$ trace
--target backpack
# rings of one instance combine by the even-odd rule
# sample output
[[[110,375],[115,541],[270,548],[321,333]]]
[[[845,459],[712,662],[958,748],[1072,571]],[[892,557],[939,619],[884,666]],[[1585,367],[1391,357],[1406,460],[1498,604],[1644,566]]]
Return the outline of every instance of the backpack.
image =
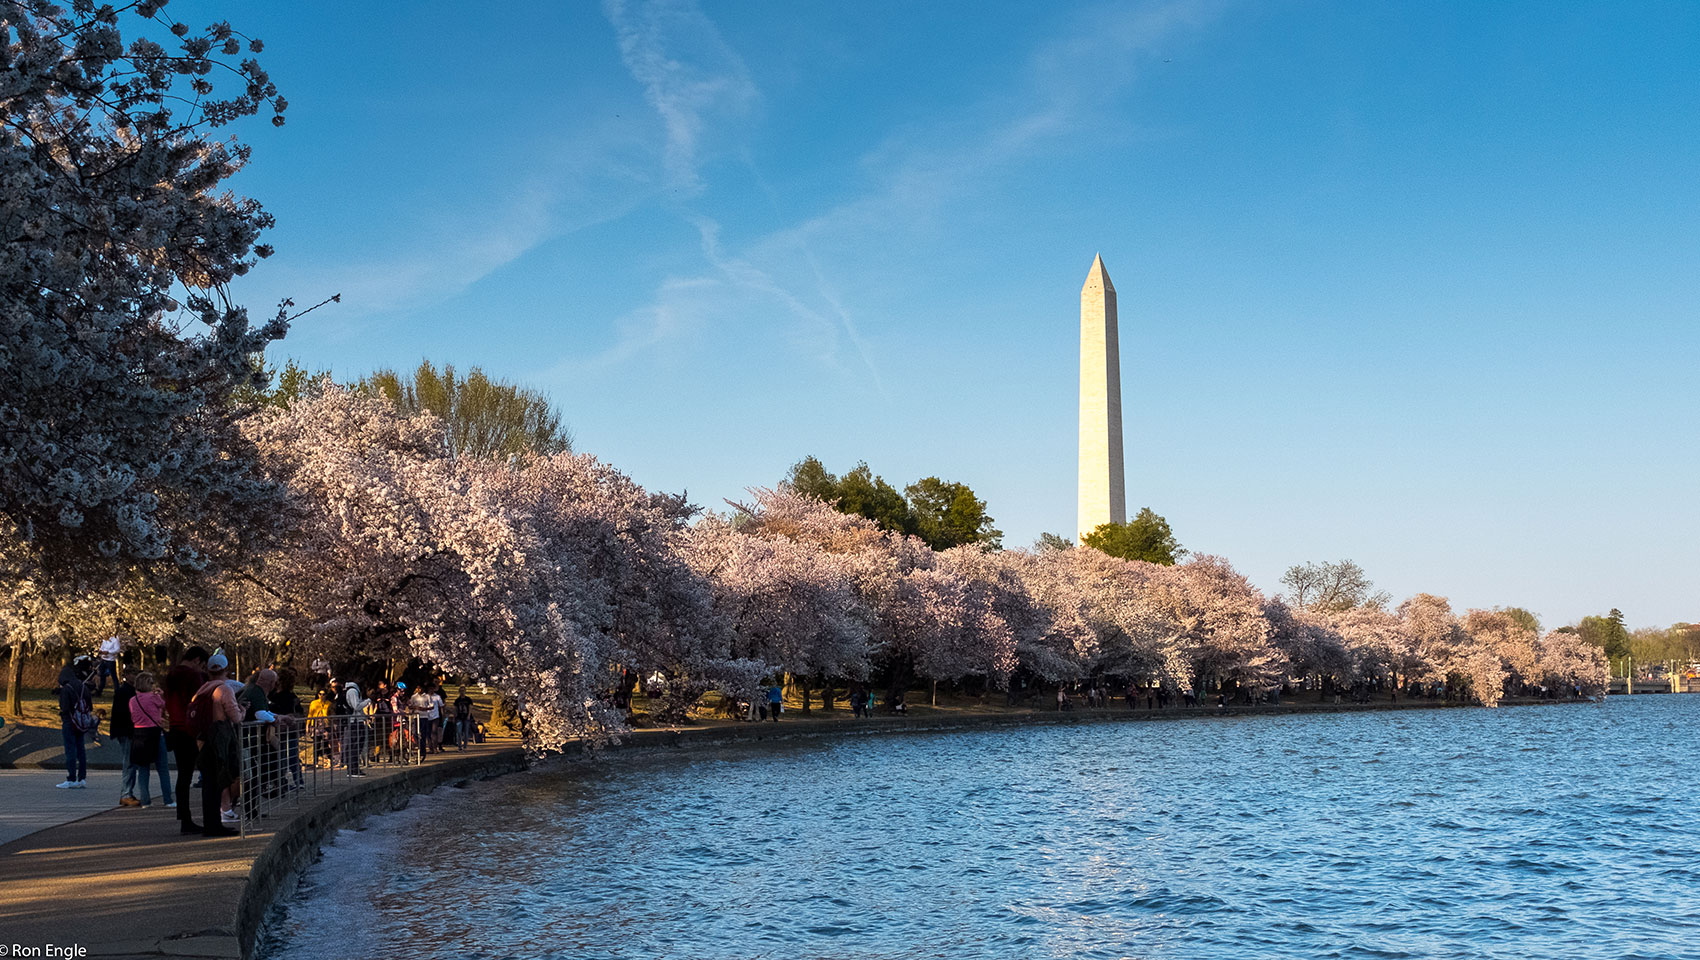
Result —
[[[100,725],[100,718],[95,713],[83,706],[79,706],[72,714],[71,719],[72,728],[83,735],[91,732],[97,732]]]
[[[188,707],[188,722],[189,732],[197,739],[204,740],[209,738],[219,709],[214,697],[216,687],[193,697]]]
[[[81,684],[76,705],[70,714],[70,722],[73,729],[82,734],[97,732],[100,725],[100,718],[92,711],[92,700],[88,687],[88,683],[85,679]]]

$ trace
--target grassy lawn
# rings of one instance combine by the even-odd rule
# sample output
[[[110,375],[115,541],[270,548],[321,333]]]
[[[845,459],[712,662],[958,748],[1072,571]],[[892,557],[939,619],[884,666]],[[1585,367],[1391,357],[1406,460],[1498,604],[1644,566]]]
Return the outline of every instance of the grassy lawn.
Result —
[[[20,697],[23,714],[22,719],[8,714],[0,714],[7,724],[20,723],[31,726],[59,727],[58,697],[50,689],[37,689],[25,687],[21,691]],[[113,688],[109,680],[107,693],[109,697]]]

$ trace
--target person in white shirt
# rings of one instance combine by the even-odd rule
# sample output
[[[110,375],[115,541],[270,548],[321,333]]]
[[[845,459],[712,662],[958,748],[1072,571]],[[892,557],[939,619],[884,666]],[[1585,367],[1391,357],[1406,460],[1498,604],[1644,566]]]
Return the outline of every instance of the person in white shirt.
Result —
[[[119,635],[113,635],[99,645],[99,655],[97,667],[98,673],[96,696],[103,695],[107,677],[111,677],[116,687],[117,681],[117,663],[124,643]]]
[[[431,732],[438,712],[436,700],[422,685],[408,701],[409,711],[414,718],[421,751],[425,753],[431,752]]]

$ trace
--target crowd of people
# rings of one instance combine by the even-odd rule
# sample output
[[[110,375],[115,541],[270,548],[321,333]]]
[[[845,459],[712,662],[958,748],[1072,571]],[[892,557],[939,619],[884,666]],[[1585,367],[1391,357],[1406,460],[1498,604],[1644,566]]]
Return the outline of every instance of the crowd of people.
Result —
[[[118,805],[139,808],[152,806],[151,778],[157,773],[161,803],[175,810],[181,833],[228,837],[261,799],[276,798],[305,785],[305,767],[317,765],[359,778],[368,764],[431,754],[485,740],[487,731],[464,684],[453,701],[447,700],[441,680],[433,676],[412,685],[379,679],[364,693],[359,680],[338,678],[324,660],[313,661],[311,678],[316,687],[309,702],[297,696],[294,671],[269,665],[251,672],[245,681],[234,678],[225,652],[191,645],[161,678],[152,671],[121,667],[122,640],[115,636],[101,645],[98,657],[79,655],[60,671],[57,690],[67,772],[60,789],[86,788],[88,740],[99,746],[102,723],[119,751],[123,770]],[[96,710],[109,677],[115,683],[109,710]],[[201,791],[200,822],[194,817],[191,794]]]

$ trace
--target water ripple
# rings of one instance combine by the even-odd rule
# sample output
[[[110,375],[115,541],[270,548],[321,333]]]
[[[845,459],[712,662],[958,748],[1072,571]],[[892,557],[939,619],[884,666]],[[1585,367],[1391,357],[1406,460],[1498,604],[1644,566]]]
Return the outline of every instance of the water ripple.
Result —
[[[1700,696],[1619,698],[1605,705],[1383,715],[1336,715],[1020,729],[804,742],[628,757],[589,767],[567,765],[437,794],[339,836],[271,924],[263,950],[269,960],[325,960],[347,956],[350,944],[397,944],[397,955],[492,958],[1020,958],[1527,958],[1700,958],[1700,764],[1671,756],[1700,719]]]

